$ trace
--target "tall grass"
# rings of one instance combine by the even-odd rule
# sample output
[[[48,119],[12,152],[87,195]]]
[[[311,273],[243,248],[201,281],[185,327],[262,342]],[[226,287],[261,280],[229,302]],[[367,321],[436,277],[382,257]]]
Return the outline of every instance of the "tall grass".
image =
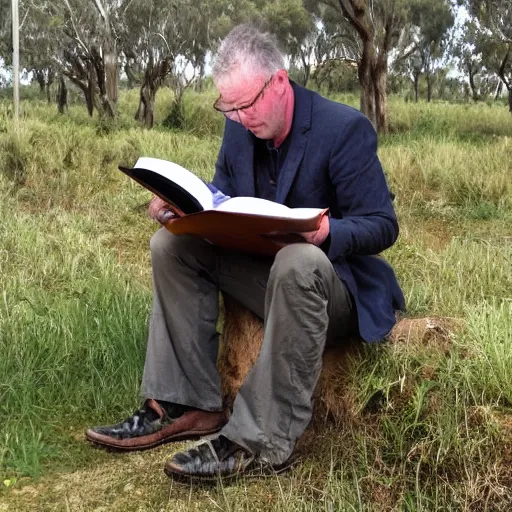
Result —
[[[372,346],[350,364],[346,393],[351,397],[355,414],[344,425],[315,433],[320,436],[305,462],[289,476],[250,486],[243,482],[229,488],[175,492],[170,501],[167,483],[147,474],[137,474],[144,492],[129,506],[121,498],[119,510],[152,510],[167,502],[175,510],[357,510],[508,510],[511,504],[512,374],[512,185],[512,120],[506,110],[487,105],[407,104],[391,99],[391,134],[381,140],[380,156],[393,191],[402,235],[386,256],[396,270],[407,298],[409,315],[438,315],[461,318],[463,327],[440,344]],[[65,468],[75,470],[111,460],[108,455],[87,449],[79,432],[88,425],[119,420],[138,405],[138,387],[143,366],[151,292],[148,240],[156,227],[146,216],[145,207],[150,195],[117,170],[119,163],[131,165],[141,155],[166,158],[186,166],[208,181],[212,175],[222,133],[222,117],[212,113],[213,91],[186,96],[184,131],[169,131],[158,125],[152,132],[139,129],[132,117],[138,97],[131,91],[121,97],[120,120],[109,126],[88,118],[83,107],[73,106],[63,118],[41,101],[25,103],[22,125],[15,131],[6,106],[0,105],[0,246],[0,480],[52,474]],[[122,472],[103,497],[114,504],[125,486]],[[156,121],[161,123],[173,98],[167,91],[160,92]],[[25,503],[20,495],[0,489],[8,503]],[[56,491],[50,490],[41,509],[53,509]],[[85,491],[83,509],[100,505]],[[356,97],[342,98],[356,105]]]
[[[102,244],[101,239],[87,235],[87,217],[75,218],[64,212],[46,216],[22,213],[12,214],[13,203],[4,199],[1,214],[5,220],[0,231],[1,248],[0,267],[3,294],[0,303],[0,339],[2,350],[0,361],[0,412],[2,418],[2,447],[4,464],[22,473],[37,474],[40,470],[41,460],[59,451],[53,446],[55,429],[69,433],[69,426],[75,426],[91,415],[102,419],[111,408],[120,414],[126,401],[137,402],[138,377],[142,361],[150,294],[147,286],[127,278],[122,267]]]

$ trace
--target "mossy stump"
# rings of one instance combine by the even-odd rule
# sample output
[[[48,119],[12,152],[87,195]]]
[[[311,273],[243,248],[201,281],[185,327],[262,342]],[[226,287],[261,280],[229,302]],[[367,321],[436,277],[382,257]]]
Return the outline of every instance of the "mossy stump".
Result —
[[[231,407],[239,388],[258,357],[263,338],[263,323],[260,318],[231,297],[224,295],[224,321],[218,365],[221,378],[225,403]],[[351,408],[350,399],[344,391],[346,379],[352,357],[357,355],[361,342],[356,338],[342,345],[327,348],[324,354],[322,372],[314,396],[315,417],[331,416],[335,421],[344,421]],[[410,344],[417,346],[434,344],[444,350],[448,351],[451,338],[450,334],[459,324],[459,320],[436,317],[405,318],[398,321],[389,336],[388,343]]]

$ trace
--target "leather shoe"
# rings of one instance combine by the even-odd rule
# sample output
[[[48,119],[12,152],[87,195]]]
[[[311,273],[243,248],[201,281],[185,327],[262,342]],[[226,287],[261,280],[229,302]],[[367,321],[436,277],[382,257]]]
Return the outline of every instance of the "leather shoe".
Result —
[[[229,413],[228,409],[217,412],[212,412],[196,409],[189,410],[177,417],[170,417],[156,400],[147,399],[143,408],[135,412],[132,416],[121,422],[110,426],[101,426],[88,429],[85,434],[87,440],[96,445],[115,450],[131,451],[148,449],[169,442],[190,439],[194,439],[217,432],[224,426],[228,419]]]
[[[275,465],[262,461],[245,449],[221,435],[211,440],[205,440],[183,452],[176,453],[164,466],[164,471],[169,477],[182,482],[196,481],[214,483],[220,478],[224,481],[232,480],[242,476],[257,477],[264,477],[278,474],[290,468],[296,460],[291,459],[280,465]]]

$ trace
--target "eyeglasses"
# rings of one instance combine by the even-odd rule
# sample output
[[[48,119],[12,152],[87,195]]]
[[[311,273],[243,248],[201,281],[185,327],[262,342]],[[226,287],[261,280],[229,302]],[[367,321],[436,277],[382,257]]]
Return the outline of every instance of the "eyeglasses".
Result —
[[[228,119],[236,121],[240,121],[239,112],[251,108],[260,98],[263,94],[265,90],[271,82],[274,76],[273,74],[265,83],[260,91],[257,95],[249,104],[239,107],[230,109],[226,109],[222,108],[222,101],[220,97],[216,100],[213,106],[215,110],[225,115]]]

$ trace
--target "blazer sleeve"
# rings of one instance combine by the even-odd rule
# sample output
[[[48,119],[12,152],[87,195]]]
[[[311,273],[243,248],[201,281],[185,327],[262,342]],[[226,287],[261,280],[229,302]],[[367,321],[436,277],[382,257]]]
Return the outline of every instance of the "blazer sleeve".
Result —
[[[235,196],[234,192],[233,181],[229,169],[225,155],[225,142],[229,136],[228,132],[228,123],[226,123],[221,147],[217,159],[215,173],[211,183],[219,190],[226,195],[231,196]]]
[[[377,135],[369,120],[364,115],[359,115],[350,121],[340,133],[334,145],[330,156],[329,169],[330,177],[335,189],[336,202],[340,215],[333,214],[338,218],[330,217],[330,233],[325,249],[330,260],[353,255],[372,255],[377,254],[393,245],[398,236],[398,224],[382,167],[377,155]]]

